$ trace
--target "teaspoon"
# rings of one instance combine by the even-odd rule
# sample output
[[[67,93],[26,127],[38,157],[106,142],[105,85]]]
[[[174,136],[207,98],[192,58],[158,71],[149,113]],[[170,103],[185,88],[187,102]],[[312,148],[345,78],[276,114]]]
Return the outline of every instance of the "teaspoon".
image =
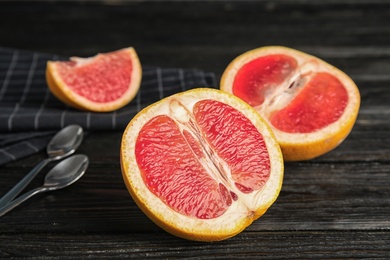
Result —
[[[52,138],[47,147],[47,153],[49,157],[45,159],[35,166],[25,177],[0,199],[0,208],[6,205],[22,191],[36,176],[48,163],[54,161],[62,159],[74,153],[81,143],[83,138],[83,129],[78,125],[69,125],[61,130]]]
[[[45,177],[44,185],[40,187],[27,192],[0,209],[0,217],[2,216],[20,204],[38,193],[56,190],[64,188],[72,184],[78,180],[85,172],[88,166],[89,162],[88,157],[84,155],[78,154],[80,155],[74,155],[64,160],[57,164],[54,168],[49,171]]]

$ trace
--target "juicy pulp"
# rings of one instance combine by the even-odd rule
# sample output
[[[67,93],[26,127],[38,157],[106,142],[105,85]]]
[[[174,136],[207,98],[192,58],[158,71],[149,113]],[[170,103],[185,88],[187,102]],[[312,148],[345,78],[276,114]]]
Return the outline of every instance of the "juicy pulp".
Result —
[[[263,103],[265,97],[282,83],[287,77],[293,73],[297,66],[297,62],[291,57],[284,55],[268,55],[251,61],[246,64],[238,71],[233,84],[233,94],[239,97],[252,106],[257,106]]]
[[[270,160],[265,142],[262,135],[256,128],[242,113],[228,105],[218,101],[205,99],[197,102],[191,111],[177,100],[171,101],[172,113],[168,115],[157,115],[144,124],[137,138],[135,149],[136,160],[143,179],[149,190],[175,211],[185,215],[201,219],[210,219],[220,216],[243,194],[247,194],[260,189],[264,186],[270,175]]]
[[[341,116],[348,102],[348,93],[344,87],[337,78],[328,73],[317,73],[299,94],[284,108],[276,112],[271,116],[270,121],[276,128],[285,132],[296,133],[309,133],[320,129],[338,120]]]
[[[316,61],[311,61],[301,64],[292,57],[283,54],[273,54],[257,58],[247,63],[238,71],[233,83],[233,93],[245,101],[268,118],[273,127],[284,132],[291,133],[309,133],[314,132],[331,124],[339,119],[343,113],[348,103],[348,95],[347,91],[343,85],[336,77],[329,73],[325,72],[314,72],[309,66],[316,66]]]
[[[126,91],[129,87],[131,79],[132,63],[131,57],[126,53],[126,50],[122,50],[110,53],[89,58],[75,58],[71,61],[58,63],[57,66],[60,76],[66,85],[79,95],[97,103],[105,103],[119,99]]]

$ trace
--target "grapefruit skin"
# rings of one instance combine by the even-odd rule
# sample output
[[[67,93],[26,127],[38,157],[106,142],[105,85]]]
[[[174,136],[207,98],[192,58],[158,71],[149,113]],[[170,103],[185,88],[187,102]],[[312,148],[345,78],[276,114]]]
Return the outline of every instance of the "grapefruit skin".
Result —
[[[277,199],[282,186],[284,168],[283,159],[280,148],[273,134],[266,121],[247,104],[236,97],[218,90],[210,89],[194,89],[168,97],[145,108],[130,121],[122,137],[120,153],[120,161],[123,179],[132,198],[143,212],[154,222],[163,229],[176,236],[190,240],[210,242],[225,240],[240,233],[255,220],[262,216]],[[204,219],[179,213],[171,208],[150,190],[145,183],[138,165],[135,153],[138,134],[143,126],[153,118],[157,120],[166,114],[166,104],[175,99],[188,103],[192,100],[214,99],[225,102],[244,114],[256,127],[263,136],[269,155],[271,172],[268,180],[261,189],[248,194],[240,193],[239,189],[234,190],[239,196],[232,201],[228,210],[221,215],[208,219]],[[199,155],[199,150],[195,146],[193,156]]]
[[[126,105],[134,98],[138,91],[141,83],[142,75],[142,68],[137,54],[133,46],[112,52],[100,54],[90,58],[81,58],[75,57],[70,61],[48,61],[46,71],[46,81],[51,92],[60,100],[64,103],[76,109],[97,112],[108,112],[116,110]],[[95,65],[93,63],[105,58],[110,55],[122,56],[123,60],[127,60],[124,67],[111,65],[110,62],[102,64],[100,68],[96,68],[89,71],[83,67],[83,63]],[[90,89],[81,90],[76,86],[69,86],[74,82],[81,85],[84,80],[96,82]],[[64,74],[64,67],[70,67],[69,64],[76,68],[76,72],[66,72],[69,74]],[[117,89],[115,95],[111,91],[116,88],[123,89],[118,91]],[[63,78],[65,76],[73,79]],[[123,86],[114,86],[118,84]]]
[[[287,107],[289,102],[298,104],[300,102],[293,100],[275,102],[281,114],[277,115],[278,111],[270,111],[265,104],[263,107],[259,102],[252,106],[266,119],[273,130],[280,145],[283,155],[285,161],[300,161],[309,160],[320,156],[334,149],[342,143],[351,131],[356,121],[358,115],[360,104],[360,94],[358,88],[352,79],[342,71],[322,60],[316,57],[297,50],[281,46],[267,46],[251,50],[240,55],[233,60],[227,67],[222,75],[220,83],[220,89],[229,93],[234,94],[235,91],[233,86],[236,75],[240,72],[241,68],[260,57],[276,55],[286,55],[294,58],[298,62],[297,66],[312,62],[316,66],[312,66],[311,70],[319,74],[323,73],[331,75],[345,87],[347,97],[340,98],[347,101],[344,110],[338,118],[329,121],[314,131],[310,130],[304,131],[300,133],[296,133],[283,129],[283,125],[287,123],[282,119],[287,113],[283,114],[282,108]],[[275,127],[272,122],[273,119],[281,127]],[[337,91],[337,94],[344,95],[343,91]],[[303,100],[305,97],[300,97],[298,92],[297,98]],[[297,108],[291,107],[290,112]],[[331,110],[329,107],[323,110]],[[332,78],[330,82],[336,81]],[[275,113],[276,117],[272,118]],[[301,105],[302,109],[305,106]],[[336,84],[330,83],[334,86]]]

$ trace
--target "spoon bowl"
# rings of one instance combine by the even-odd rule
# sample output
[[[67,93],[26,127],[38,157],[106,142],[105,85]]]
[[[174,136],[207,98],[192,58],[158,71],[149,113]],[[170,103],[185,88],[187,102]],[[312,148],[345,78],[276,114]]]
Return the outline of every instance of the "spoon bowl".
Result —
[[[69,125],[57,133],[51,140],[48,145],[46,150],[49,157],[56,160],[61,159],[75,152],[75,151],[80,145],[82,141],[83,137],[83,129],[78,125]]]
[[[68,158],[59,163],[47,173],[43,186],[32,190],[22,195],[5,206],[0,209],[0,216],[2,216],[20,204],[38,193],[56,190],[64,188],[74,183],[82,177],[88,167],[89,163],[88,157],[85,155],[78,154],[80,155],[75,155]]]
[[[49,188],[51,190],[61,189],[66,187],[72,184],[82,177],[88,167],[89,161],[87,156],[79,154],[80,155],[75,155],[64,160],[57,164],[54,168],[49,171],[45,177],[45,179],[43,187]]]
[[[74,153],[81,143],[83,138],[83,129],[78,125],[69,125],[58,132],[51,140],[47,146],[47,153],[49,157],[45,159],[38,164],[18,183],[8,192],[0,199],[0,208],[6,205],[20,193],[35,177],[49,162],[59,160],[64,158]]]

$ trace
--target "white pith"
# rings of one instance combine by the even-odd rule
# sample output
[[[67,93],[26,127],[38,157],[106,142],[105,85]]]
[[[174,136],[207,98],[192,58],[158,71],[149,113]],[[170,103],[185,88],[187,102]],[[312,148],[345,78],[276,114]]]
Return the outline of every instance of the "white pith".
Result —
[[[68,99],[81,108],[93,111],[100,112],[99,108],[103,112],[115,110],[125,105],[133,99],[137,93],[139,89],[141,81],[142,75],[142,70],[137,53],[132,47],[130,47],[125,49],[131,58],[132,62],[132,69],[130,77],[131,80],[128,87],[121,97],[115,100],[108,102],[101,103],[92,101],[86,97],[82,96],[78,94],[69,87],[63,80],[61,76],[58,71],[57,66],[61,66],[60,63],[62,62],[49,62],[48,64],[51,68],[50,70],[55,81],[56,86],[54,86],[57,90],[59,92]],[[71,57],[70,60],[76,62],[76,66],[84,66],[90,63],[93,63],[95,59],[98,55],[105,55],[103,54],[98,54],[95,56],[86,58],[76,57]]]
[[[234,79],[239,69],[247,63],[259,57],[276,54],[284,54],[293,57],[297,62],[297,70],[290,77],[285,80],[277,90],[271,93],[266,93],[264,103],[258,106],[254,107],[263,117],[269,124],[272,128],[280,144],[287,143],[297,145],[311,142],[315,143],[335,135],[343,128],[348,125],[350,121],[356,117],[356,108],[360,102],[360,94],[355,84],[350,77],[343,72],[329,64],[313,56],[288,48],[276,46],[268,47],[260,48],[244,53],[231,62],[222,77],[221,85],[221,89],[229,93],[233,93],[233,85]],[[340,81],[347,90],[348,96],[348,103],[341,117],[335,122],[319,130],[309,133],[289,133],[281,131],[272,125],[269,120],[270,116],[273,113],[280,110],[289,104],[300,92],[304,83],[309,81],[314,74],[313,72],[327,72],[339,79]],[[297,87],[289,88],[292,83],[302,78],[301,75],[305,75],[304,82]]]
[[[197,141],[204,156],[200,157],[200,158],[196,156],[195,151],[194,154],[198,161],[209,174],[217,183],[221,183],[231,191],[237,194],[236,187],[233,185],[234,181],[232,177],[230,168],[226,162],[218,156],[217,152],[205,141],[206,139],[202,134],[190,110],[187,109],[185,105],[181,103],[181,101],[176,99],[172,99],[169,103],[169,116],[175,121],[181,132],[186,131]]]
[[[244,228],[241,223],[247,222],[248,218],[254,219],[253,213],[264,206],[264,211],[271,205],[276,198],[280,190],[283,176],[283,165],[279,148],[270,129],[263,122],[257,113],[246,104],[234,97],[225,93],[215,90],[208,89],[207,91],[189,91],[175,95],[148,107],[134,118],[130,123],[125,131],[122,142],[122,163],[122,167],[125,167],[126,176],[133,190],[137,195],[143,205],[145,205],[148,211],[159,218],[163,222],[184,232],[195,233],[212,235],[214,233],[229,232],[237,232],[238,229]],[[136,138],[142,126],[153,117],[159,115],[174,115],[175,118],[183,123],[188,122],[189,116],[187,112],[183,110],[182,105],[191,112],[194,104],[200,100],[211,98],[218,100],[226,103],[240,111],[247,111],[249,107],[251,112],[246,115],[253,124],[257,127],[264,137],[270,157],[271,167],[271,173],[269,179],[263,188],[248,194],[241,193],[235,186],[231,184],[227,187],[238,195],[238,200],[233,202],[226,212],[220,217],[213,219],[199,219],[179,214],[164,203],[150,191],[145,184],[138,169],[134,154]],[[227,180],[223,180],[224,183],[233,182],[229,172],[227,175]],[[179,100],[181,105],[175,108],[176,104],[171,100]],[[225,171],[229,171],[229,167],[226,165],[221,165]],[[222,181],[216,172],[214,177],[220,182]],[[206,167],[210,162],[202,162]],[[213,93],[211,97],[209,93]]]

